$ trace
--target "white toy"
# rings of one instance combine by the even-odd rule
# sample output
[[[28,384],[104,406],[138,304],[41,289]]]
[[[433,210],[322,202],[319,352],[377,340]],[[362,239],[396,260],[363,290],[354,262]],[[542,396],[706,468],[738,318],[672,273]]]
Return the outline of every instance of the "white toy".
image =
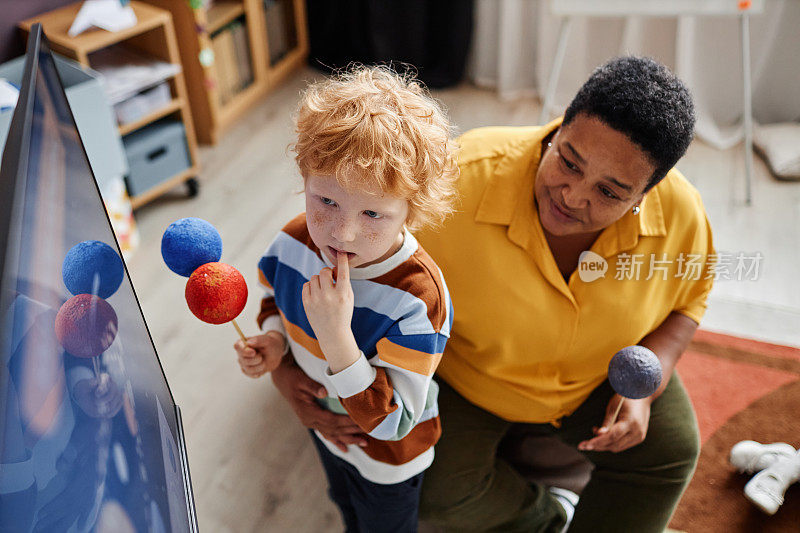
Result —
[[[731,450],[730,462],[737,470],[743,473],[751,473],[758,472],[746,485],[744,489],[745,497],[766,514],[773,515],[783,503],[785,493],[790,485],[800,480],[800,453],[787,443],[762,444],[749,440],[738,442]]]

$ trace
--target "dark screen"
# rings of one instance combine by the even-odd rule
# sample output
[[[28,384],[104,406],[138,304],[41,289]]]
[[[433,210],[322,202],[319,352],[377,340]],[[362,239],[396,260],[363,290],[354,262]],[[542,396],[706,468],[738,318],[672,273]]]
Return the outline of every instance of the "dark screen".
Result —
[[[51,54],[37,27],[29,40],[25,76],[6,145],[0,176],[0,433],[0,531],[80,531],[117,532],[190,530],[176,409],[117,245]],[[108,252],[105,256],[89,254],[98,247]],[[89,252],[69,255],[75,249]]]

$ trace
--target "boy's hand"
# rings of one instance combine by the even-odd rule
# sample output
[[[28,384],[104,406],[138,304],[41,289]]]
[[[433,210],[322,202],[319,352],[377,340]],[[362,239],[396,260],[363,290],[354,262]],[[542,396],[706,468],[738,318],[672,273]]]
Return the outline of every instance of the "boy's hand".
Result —
[[[267,333],[247,338],[247,344],[239,338],[233,346],[237,353],[239,364],[243,373],[252,378],[257,378],[275,369],[280,363],[285,351],[286,341],[285,336],[276,331],[268,331]]]
[[[351,332],[351,323],[354,305],[354,298],[349,276],[349,266],[346,254],[337,254],[337,278],[334,284],[332,269],[325,267],[319,274],[314,276],[302,287],[302,300],[308,320],[321,344],[335,344],[342,340],[342,337]]]

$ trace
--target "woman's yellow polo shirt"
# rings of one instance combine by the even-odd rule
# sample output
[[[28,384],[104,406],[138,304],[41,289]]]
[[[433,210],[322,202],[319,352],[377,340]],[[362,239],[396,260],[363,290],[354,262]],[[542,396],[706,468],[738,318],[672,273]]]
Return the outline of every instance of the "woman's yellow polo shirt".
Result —
[[[461,137],[459,194],[458,212],[440,227],[417,232],[416,236],[444,272],[453,302],[455,318],[450,338],[437,373],[469,401],[509,421],[558,424],[559,418],[572,413],[607,376],[607,365],[614,354],[623,347],[637,343],[675,310],[700,323],[714,277],[705,264],[713,259],[712,234],[699,193],[676,169],[646,195],[638,217],[629,212],[601,233],[585,260],[566,282],[561,275],[547,243],[536,210],[533,189],[543,138],[561,123],[557,120],[543,127],[503,127],[474,129]],[[608,267],[602,276],[603,261]]]

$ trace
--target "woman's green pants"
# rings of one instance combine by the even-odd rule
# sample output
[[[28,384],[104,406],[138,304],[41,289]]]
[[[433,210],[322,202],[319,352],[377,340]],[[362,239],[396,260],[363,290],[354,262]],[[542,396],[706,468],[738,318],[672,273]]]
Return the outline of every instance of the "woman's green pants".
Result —
[[[421,519],[448,531],[559,532],[567,519],[561,506],[544,487],[529,482],[497,454],[499,443],[513,426],[515,434],[554,435],[572,447],[592,436],[592,428],[600,425],[613,392],[607,381],[595,390],[576,412],[562,419],[560,428],[547,424],[515,424],[499,418],[470,403],[440,379],[439,405],[444,433],[435,448],[435,460],[425,474],[420,506]],[[665,390],[652,404],[648,430],[645,442],[621,452],[582,452],[595,465],[590,481],[583,490],[569,532],[628,532],[632,533],[663,532],[694,471],[699,453],[699,436],[695,414],[680,378],[675,373]]]

